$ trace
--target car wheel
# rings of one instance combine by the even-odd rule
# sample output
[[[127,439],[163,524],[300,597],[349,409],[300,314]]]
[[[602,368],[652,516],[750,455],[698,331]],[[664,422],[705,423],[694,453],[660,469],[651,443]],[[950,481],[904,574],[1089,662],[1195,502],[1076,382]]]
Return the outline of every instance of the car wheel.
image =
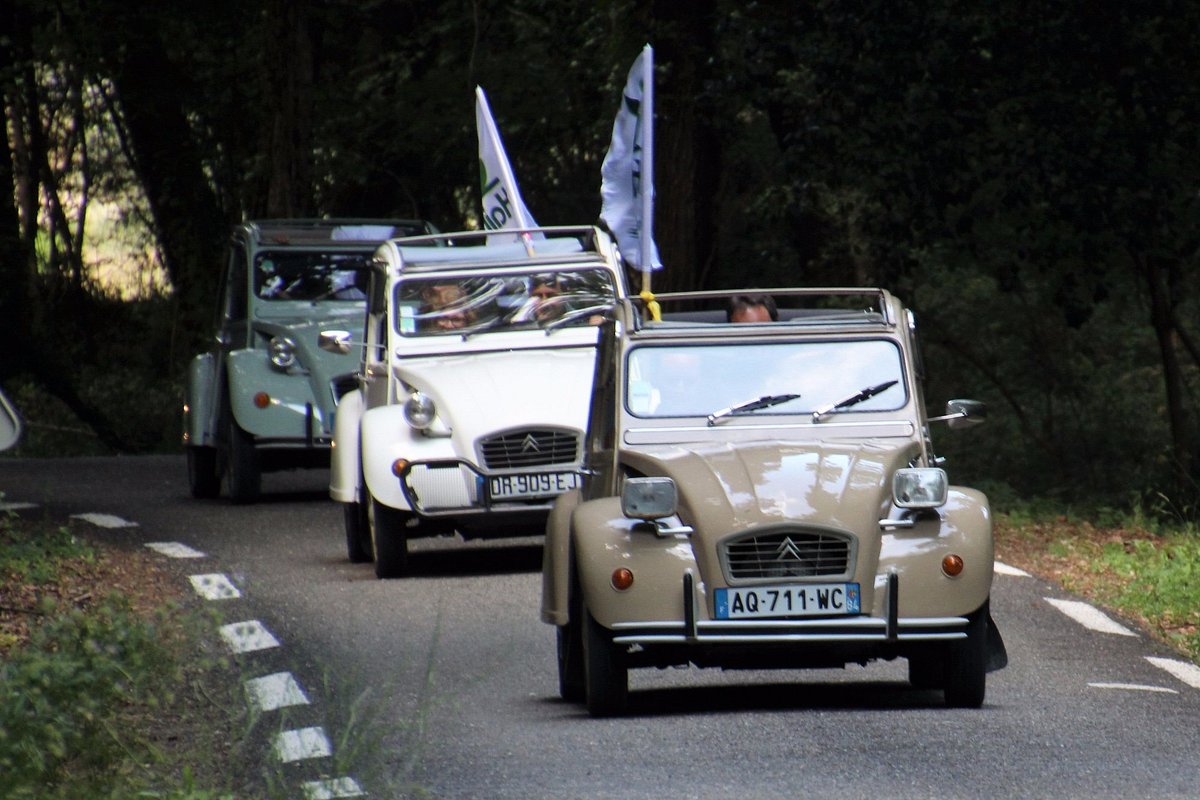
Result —
[[[344,523],[346,538],[348,558],[353,563],[366,563],[371,561],[373,557],[370,528],[364,504],[357,502],[343,504]]]
[[[979,708],[983,704],[986,682],[988,602],[968,617],[967,639],[953,642],[949,647],[945,667],[945,679],[944,692],[946,706],[954,708]]]
[[[261,490],[261,473],[257,453],[252,436],[231,419],[229,423],[228,452],[226,470],[226,479],[228,491],[231,501],[236,504],[254,503],[258,498]]]
[[[408,563],[407,540],[407,523],[411,515],[392,508],[381,503],[375,498],[370,498],[369,503],[368,521],[377,577],[382,579],[403,577],[407,572]]]
[[[186,450],[189,487],[193,497],[199,499],[209,499],[217,497],[220,491],[220,478],[218,470],[217,450],[211,447],[189,446]]]
[[[586,699],[585,678],[583,661],[582,628],[578,615],[572,615],[567,625],[557,626],[557,653],[559,692],[562,699],[569,702],[581,702]]]
[[[614,716],[625,712],[628,696],[628,668],[618,648],[612,641],[611,633],[594,620],[589,611],[585,611],[582,623],[583,631],[584,670],[586,702],[589,713],[593,716]]]

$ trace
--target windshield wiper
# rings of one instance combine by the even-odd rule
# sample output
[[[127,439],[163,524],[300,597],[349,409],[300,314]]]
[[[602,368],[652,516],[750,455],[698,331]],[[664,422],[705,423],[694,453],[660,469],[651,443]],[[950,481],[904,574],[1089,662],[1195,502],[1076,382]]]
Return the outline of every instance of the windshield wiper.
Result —
[[[755,411],[800,398],[800,394],[782,394],[780,395],[768,395],[714,412],[707,417],[708,426],[713,426],[719,418]]]
[[[898,383],[898,379],[886,382],[864,388],[840,400],[822,406],[812,412],[812,419],[814,423],[818,422],[825,416],[835,411],[853,406],[885,391]]]

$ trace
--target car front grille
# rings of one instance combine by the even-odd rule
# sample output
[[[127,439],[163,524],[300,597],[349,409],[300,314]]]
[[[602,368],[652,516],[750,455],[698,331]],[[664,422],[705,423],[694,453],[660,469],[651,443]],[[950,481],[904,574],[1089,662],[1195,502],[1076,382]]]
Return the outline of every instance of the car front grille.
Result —
[[[572,430],[536,428],[515,430],[480,440],[479,445],[482,462],[488,470],[500,470],[557,465],[574,464],[578,459],[579,435]]]
[[[750,535],[723,542],[723,552],[729,580],[740,580],[790,577],[824,577],[847,576],[851,568],[851,537],[833,532],[791,529]]]

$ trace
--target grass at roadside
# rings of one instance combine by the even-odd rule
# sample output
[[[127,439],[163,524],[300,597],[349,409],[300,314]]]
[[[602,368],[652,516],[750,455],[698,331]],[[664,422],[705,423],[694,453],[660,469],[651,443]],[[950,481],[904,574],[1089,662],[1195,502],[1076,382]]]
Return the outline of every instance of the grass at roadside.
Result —
[[[0,516],[0,765],[5,797],[50,800],[57,798],[164,798],[170,800],[203,800],[232,796],[230,769],[243,707],[230,693],[237,683],[226,678],[233,666],[196,632],[213,630],[198,608],[187,608],[179,578],[152,561],[151,555],[86,541],[64,526]]]
[[[1058,583],[1071,591],[1140,624],[1154,636],[1200,664],[1200,531],[1190,525],[1167,527],[1137,515],[1100,524],[1064,516],[1039,515],[1017,512],[997,515],[995,528],[997,559]]]

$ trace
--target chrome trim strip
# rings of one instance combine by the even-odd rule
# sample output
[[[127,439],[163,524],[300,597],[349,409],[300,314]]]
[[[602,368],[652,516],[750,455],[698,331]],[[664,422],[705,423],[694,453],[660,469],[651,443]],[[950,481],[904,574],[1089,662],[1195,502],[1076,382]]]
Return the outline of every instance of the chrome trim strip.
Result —
[[[820,629],[834,627],[886,630],[887,620],[882,618],[861,616],[857,617],[781,620],[697,620],[697,628],[702,633],[705,629],[716,630],[732,627],[769,631],[782,629],[807,628]],[[897,618],[899,629],[924,629],[944,627],[967,626],[967,617],[954,616],[937,618]],[[678,620],[663,620],[659,621],[617,622],[610,627],[615,631],[644,629],[684,629],[684,623]]]
[[[693,639],[683,635],[661,634],[635,635],[619,635],[613,637],[613,642],[619,644],[726,644],[747,644],[813,642],[883,642],[945,641],[965,639],[968,635],[964,632],[943,633],[923,633],[901,634],[895,639],[889,640],[885,634],[853,633],[844,635],[816,633],[755,635],[711,635],[701,634]]]

